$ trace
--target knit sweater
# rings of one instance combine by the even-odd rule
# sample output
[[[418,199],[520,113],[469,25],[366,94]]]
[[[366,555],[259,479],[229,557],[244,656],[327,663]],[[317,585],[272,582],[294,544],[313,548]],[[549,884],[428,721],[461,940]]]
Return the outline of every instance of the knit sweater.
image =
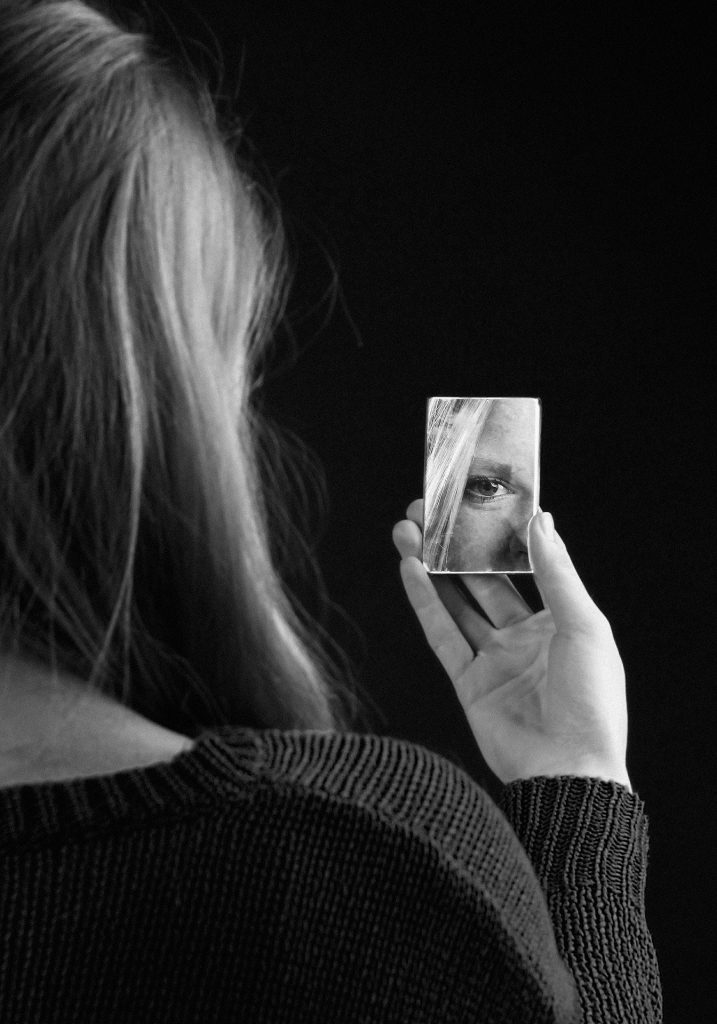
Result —
[[[504,787],[499,805],[454,763],[408,740],[353,733],[225,727],[202,733],[193,748],[169,761],[113,774],[0,789],[0,1020],[2,1024],[244,1022],[251,1024],[454,1024],[544,1022],[660,1022],[663,1010],[658,966],[644,911],[648,843],[647,822],[641,798],[616,783],[570,776],[516,781]]]

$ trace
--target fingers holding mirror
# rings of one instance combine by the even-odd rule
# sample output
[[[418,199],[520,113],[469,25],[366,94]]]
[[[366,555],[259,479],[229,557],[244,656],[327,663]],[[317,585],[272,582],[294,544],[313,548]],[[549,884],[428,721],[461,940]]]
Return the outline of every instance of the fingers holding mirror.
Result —
[[[494,625],[498,629],[520,622],[532,616],[533,611],[506,575],[482,574],[462,574],[461,578],[468,590]]]
[[[438,593],[452,612],[460,613],[461,620],[466,619],[466,609],[470,610],[470,605],[453,580],[460,579],[494,626],[500,628],[522,621],[533,614],[532,610],[506,575],[484,574],[469,574],[451,577],[434,574],[431,579]],[[418,498],[411,502],[406,511],[407,518],[394,528],[394,541],[403,557],[412,555],[422,561],[422,535],[424,511],[424,498]]]
[[[423,531],[424,505],[424,498],[419,498],[410,503],[406,511],[406,515],[408,519],[413,521]]]
[[[476,652],[493,632],[491,625],[460,595],[454,583],[448,580],[436,581],[440,583],[440,593],[418,558],[409,556],[400,562],[400,573],[406,593],[430,646],[453,682],[457,683],[474,660]]]
[[[421,531],[415,521],[407,520],[403,520],[395,524],[392,533],[393,542],[402,558],[415,557],[420,561],[422,557],[422,536]]]
[[[459,660],[466,657],[466,649],[459,643],[455,630],[455,626],[474,653],[492,632],[492,625],[474,608],[460,586],[458,579],[437,575],[429,576],[422,562],[422,534],[415,519],[397,522],[392,531],[393,541],[403,560],[401,564],[401,576],[410,601],[434,650],[448,638],[448,647],[452,644],[457,651]],[[416,515],[416,501],[408,508]],[[449,628],[446,613],[453,623]]]

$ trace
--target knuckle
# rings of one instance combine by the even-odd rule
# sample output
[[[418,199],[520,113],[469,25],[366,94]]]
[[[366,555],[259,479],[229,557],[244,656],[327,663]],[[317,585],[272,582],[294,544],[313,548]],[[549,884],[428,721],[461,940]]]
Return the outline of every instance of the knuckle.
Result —
[[[569,631],[574,636],[579,639],[599,642],[605,644],[612,644],[614,640],[612,628],[608,619],[603,613],[596,609],[585,616],[579,621],[572,624]]]
[[[433,650],[436,655],[440,657],[441,653],[449,649],[451,642],[450,638],[444,636],[439,638],[434,638],[429,641],[431,649]]]
[[[594,629],[602,635],[612,637],[613,635],[612,627],[607,617],[603,612],[596,608],[595,610],[594,623]]]

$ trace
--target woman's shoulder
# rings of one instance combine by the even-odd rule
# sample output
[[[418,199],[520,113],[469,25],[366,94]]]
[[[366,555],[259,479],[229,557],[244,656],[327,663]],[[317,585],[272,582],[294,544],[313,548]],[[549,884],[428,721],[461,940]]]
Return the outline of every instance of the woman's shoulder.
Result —
[[[324,825],[328,833],[345,828],[347,811],[353,824],[389,846],[401,833],[408,844],[440,862],[452,873],[462,875],[483,892],[503,891],[505,877],[522,878],[521,891],[532,892],[540,904],[546,891],[573,887],[576,878],[585,883],[603,884],[604,863],[619,872],[627,893],[638,905],[644,898],[648,842],[648,820],[641,797],[616,782],[592,777],[569,776],[524,778],[504,786],[498,802],[464,770],[447,757],[413,741],[374,734],[272,729],[247,732],[229,730],[213,740],[241,752],[245,765],[250,743],[253,777],[271,801],[302,803],[314,812],[321,805]]]
[[[184,942],[185,929],[212,928],[232,939],[216,945],[228,951],[231,973],[243,961],[251,977],[267,972],[267,949],[274,949],[272,985],[286,987],[287,999],[337,985],[358,1020],[385,1006],[384,1019],[406,1019],[405,1006],[435,1006],[430,1019],[442,1019],[455,1008],[477,1010],[499,990],[510,1005],[507,1020],[526,996],[576,1005],[573,984],[559,957],[545,900],[520,844],[488,794],[466,772],[441,755],[408,740],[370,734],[224,727],[205,732],[173,760],[119,773],[0,792],[0,850],[10,842],[16,855],[40,844],[48,857],[17,860],[28,890],[35,884],[35,870],[72,844],[73,856],[63,860],[66,891],[86,892],[87,876],[102,874],[115,900],[117,887],[133,880],[123,897],[128,908],[152,909],[153,931]],[[346,979],[359,979],[347,997]],[[166,898],[167,891],[184,894],[175,901]]]
[[[396,836],[398,832],[432,850],[443,860],[475,876],[484,874],[487,866],[518,868],[532,875],[532,867],[506,817],[483,787],[449,758],[411,740],[369,733],[271,729],[251,731],[223,729],[212,738],[230,751],[234,749],[245,766],[250,743],[253,774],[257,783],[274,798],[323,806],[329,817],[332,807],[343,821],[347,809],[355,820],[363,817],[364,827]]]
[[[62,767],[56,772],[14,777],[8,786],[0,789],[0,799],[26,808],[33,821],[59,819],[49,811],[57,805],[71,803],[76,813],[68,817],[65,807],[61,820],[67,825],[90,824],[98,807],[106,804],[108,812],[102,820],[120,825],[140,813],[145,822],[181,812],[187,814],[217,805],[229,809],[235,804],[244,806],[256,799],[321,802],[327,807],[350,806],[377,820],[432,838],[442,837],[447,829],[457,842],[462,818],[466,827],[474,827],[478,816],[499,823],[502,816],[487,793],[463,770],[444,757],[412,741],[377,734],[304,729],[255,728],[228,725],[206,729],[199,736],[144,759],[130,758],[115,760],[107,756],[104,763],[86,771]],[[29,813],[30,804],[37,813],[36,802],[47,808],[49,814]]]

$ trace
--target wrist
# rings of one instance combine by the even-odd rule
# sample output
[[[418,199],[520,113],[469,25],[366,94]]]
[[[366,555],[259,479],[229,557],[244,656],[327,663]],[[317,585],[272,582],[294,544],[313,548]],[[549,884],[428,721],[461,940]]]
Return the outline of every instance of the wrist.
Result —
[[[633,788],[625,765],[617,766],[607,765],[602,762],[583,761],[579,762],[571,762],[564,765],[554,765],[546,770],[541,769],[522,776],[520,778],[571,776],[575,777],[594,778],[604,781],[612,781],[627,788],[632,794]]]

